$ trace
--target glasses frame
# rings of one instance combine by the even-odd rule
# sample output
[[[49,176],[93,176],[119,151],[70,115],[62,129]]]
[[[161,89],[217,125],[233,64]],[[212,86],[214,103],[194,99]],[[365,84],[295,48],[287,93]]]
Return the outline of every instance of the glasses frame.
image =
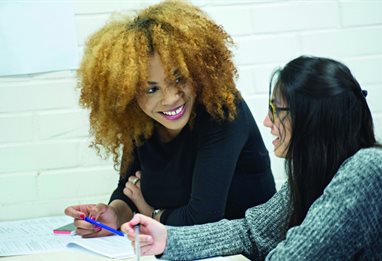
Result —
[[[275,117],[278,116],[279,112],[282,111],[288,111],[290,110],[289,107],[277,107],[274,103],[272,98],[271,98],[273,82],[275,76],[280,70],[279,68],[272,73],[272,75],[269,86],[269,97],[268,101],[269,105],[268,110],[268,116],[272,123],[276,122],[275,121]]]
[[[268,114],[269,118],[273,124],[275,121],[275,117],[278,116],[279,112],[282,111],[289,111],[289,108],[287,107],[278,107],[274,104],[272,100],[269,100],[269,109]]]

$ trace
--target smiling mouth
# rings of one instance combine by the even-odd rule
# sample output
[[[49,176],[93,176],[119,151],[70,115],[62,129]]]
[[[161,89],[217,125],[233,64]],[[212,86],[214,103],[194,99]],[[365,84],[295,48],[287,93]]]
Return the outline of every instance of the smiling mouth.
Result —
[[[280,137],[278,136],[276,136],[274,140],[272,142],[273,145],[275,145],[279,143],[280,141]]]
[[[160,112],[164,118],[168,119],[169,120],[176,120],[180,118],[184,115],[185,109],[185,104],[182,105],[178,107],[173,110],[169,111],[164,111]]]

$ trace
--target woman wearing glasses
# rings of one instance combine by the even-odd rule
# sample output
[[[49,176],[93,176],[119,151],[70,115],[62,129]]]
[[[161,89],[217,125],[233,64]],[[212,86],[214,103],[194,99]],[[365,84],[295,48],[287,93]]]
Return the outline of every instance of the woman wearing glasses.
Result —
[[[289,63],[274,75],[273,91],[270,90],[270,110],[264,121],[264,125],[269,128],[275,138],[273,142],[275,155],[285,158],[288,181],[267,203],[248,210],[244,219],[222,221],[198,226],[177,228],[164,226],[151,219],[138,215],[130,222],[122,226],[122,230],[128,233],[130,239],[134,240],[132,228],[136,223],[141,223],[141,253],[146,254],[161,254],[163,259],[178,260],[186,260],[225,255],[242,254],[253,260],[382,260],[382,148],[376,141],[373,130],[373,120],[365,98],[366,94],[345,65],[331,59],[312,57],[299,57]]]

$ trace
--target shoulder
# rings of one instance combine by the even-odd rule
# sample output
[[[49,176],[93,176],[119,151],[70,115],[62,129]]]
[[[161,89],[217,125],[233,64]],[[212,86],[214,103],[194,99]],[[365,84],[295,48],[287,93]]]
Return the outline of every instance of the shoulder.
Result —
[[[382,170],[382,148],[369,148],[365,149],[361,149],[351,157],[344,161],[339,170],[339,171],[354,170],[359,170],[356,172],[364,172],[366,173],[378,171],[381,172]]]
[[[323,193],[334,194],[343,192],[347,195],[361,194],[365,196],[369,195],[373,195],[377,192],[382,195],[382,149],[375,148],[360,149],[356,154],[346,160],[341,166]]]
[[[370,159],[375,158],[379,158],[379,160],[382,156],[382,148],[377,147],[374,147],[370,148],[361,149],[355,154],[354,154],[352,158],[356,158],[358,157],[362,158],[365,157]]]
[[[236,103],[237,115],[239,117],[243,115],[251,115],[252,118],[252,114],[251,111],[248,106],[248,105],[244,99],[242,98],[240,99],[238,99]]]
[[[199,133],[209,132],[211,131],[215,133],[222,132],[227,134],[231,132],[236,135],[240,133],[244,136],[248,135],[249,130],[253,128],[256,124],[251,112],[246,103],[242,98],[241,100],[237,101],[237,113],[236,117],[232,120],[224,119],[216,119],[208,113],[203,105],[198,105],[196,109],[196,116],[194,124],[194,130]]]
[[[236,101],[236,108],[237,112],[236,116],[233,121],[231,121],[224,119],[217,119],[208,113],[204,105],[200,104],[197,105],[195,109],[196,115],[196,122],[194,123],[209,121],[216,123],[222,124],[232,122],[242,121],[244,120],[253,119],[253,117],[251,111],[248,106],[246,102],[243,98],[241,98]]]

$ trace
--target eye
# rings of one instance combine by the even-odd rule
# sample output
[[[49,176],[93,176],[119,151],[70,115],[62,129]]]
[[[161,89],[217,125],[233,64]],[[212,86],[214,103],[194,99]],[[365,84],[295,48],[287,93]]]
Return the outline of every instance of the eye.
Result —
[[[157,86],[150,86],[152,87],[148,87],[146,92],[148,93],[146,94],[152,94],[158,91],[159,89],[159,87]]]
[[[185,81],[184,80],[183,76],[179,75],[180,76],[176,76],[175,83],[177,84],[181,84]]]

